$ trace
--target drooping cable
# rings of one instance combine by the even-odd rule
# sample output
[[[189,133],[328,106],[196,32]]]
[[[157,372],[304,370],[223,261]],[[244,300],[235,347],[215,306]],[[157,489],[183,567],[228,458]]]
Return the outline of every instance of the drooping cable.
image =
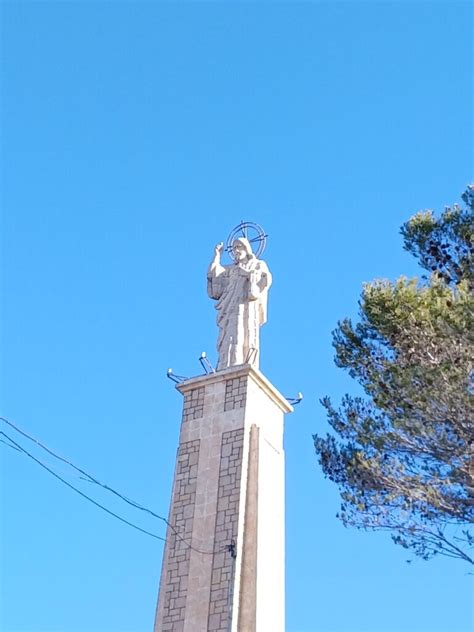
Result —
[[[71,484],[64,479],[45,464],[30,453],[19,444],[15,442],[12,438],[2,431],[0,431],[0,434],[6,438],[15,448],[26,455],[68,487],[104,511],[126,524],[141,532],[161,541],[166,542],[166,539],[142,528],[132,523],[105,507]]]
[[[105,489],[136,509],[143,511],[164,522],[172,531],[187,547],[199,553],[207,555],[213,555],[214,551],[205,551],[198,548],[186,541],[172,524],[167,519],[135,501],[128,498],[119,492],[107,485],[101,482],[97,479],[65,458],[55,452],[49,448],[39,440],[26,432],[5,417],[0,416],[0,420],[7,424],[23,436],[39,446],[49,454],[60,461],[68,465],[81,474],[89,481]]]

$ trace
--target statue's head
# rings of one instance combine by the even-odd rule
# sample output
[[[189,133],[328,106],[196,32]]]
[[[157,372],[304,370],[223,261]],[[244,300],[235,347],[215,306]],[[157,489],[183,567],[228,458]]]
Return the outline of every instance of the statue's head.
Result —
[[[234,240],[232,244],[232,252],[234,260],[237,263],[250,259],[254,257],[250,243],[247,239],[242,237]]]

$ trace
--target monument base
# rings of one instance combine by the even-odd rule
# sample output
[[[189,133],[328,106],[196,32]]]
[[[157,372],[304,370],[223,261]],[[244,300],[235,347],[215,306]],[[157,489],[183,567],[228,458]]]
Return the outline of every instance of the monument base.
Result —
[[[291,405],[258,370],[249,365],[240,365],[180,383],[176,388],[185,396],[169,520],[154,632],[283,632],[285,627],[284,598],[284,473],[283,422],[284,414],[292,411]]]

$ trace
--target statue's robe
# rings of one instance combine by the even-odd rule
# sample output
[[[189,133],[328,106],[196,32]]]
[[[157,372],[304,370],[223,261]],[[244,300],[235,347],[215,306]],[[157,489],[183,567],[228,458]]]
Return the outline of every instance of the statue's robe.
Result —
[[[217,346],[219,356],[217,370],[241,364],[249,363],[258,368],[259,352],[259,328],[266,322],[267,312],[267,295],[272,279],[266,263],[254,257],[244,264],[238,263],[228,266],[218,266],[210,270],[208,274],[208,293],[211,298],[216,299],[217,319],[219,334]]]

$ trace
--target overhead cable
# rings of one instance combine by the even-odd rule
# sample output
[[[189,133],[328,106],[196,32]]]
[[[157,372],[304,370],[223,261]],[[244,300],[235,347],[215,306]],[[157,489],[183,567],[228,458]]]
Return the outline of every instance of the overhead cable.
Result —
[[[49,448],[39,440],[26,432],[5,417],[0,416],[0,420],[7,424],[28,439],[36,444],[52,456],[62,462],[68,465],[81,474],[89,481],[105,489],[136,509],[143,511],[164,522],[181,541],[189,548],[199,553],[209,555],[213,555],[214,551],[205,551],[195,547],[184,539],[179,532],[165,517],[158,514],[146,507],[127,497],[94,477],[65,458],[55,452]]]
[[[0,431],[0,434],[10,441],[16,449],[23,453],[33,460],[39,465],[71,489],[95,505],[114,517],[137,530],[161,541],[166,542],[166,539],[142,528],[132,523],[105,507],[71,484],[64,479],[45,464],[30,453],[12,439],[12,438],[2,431]]]

